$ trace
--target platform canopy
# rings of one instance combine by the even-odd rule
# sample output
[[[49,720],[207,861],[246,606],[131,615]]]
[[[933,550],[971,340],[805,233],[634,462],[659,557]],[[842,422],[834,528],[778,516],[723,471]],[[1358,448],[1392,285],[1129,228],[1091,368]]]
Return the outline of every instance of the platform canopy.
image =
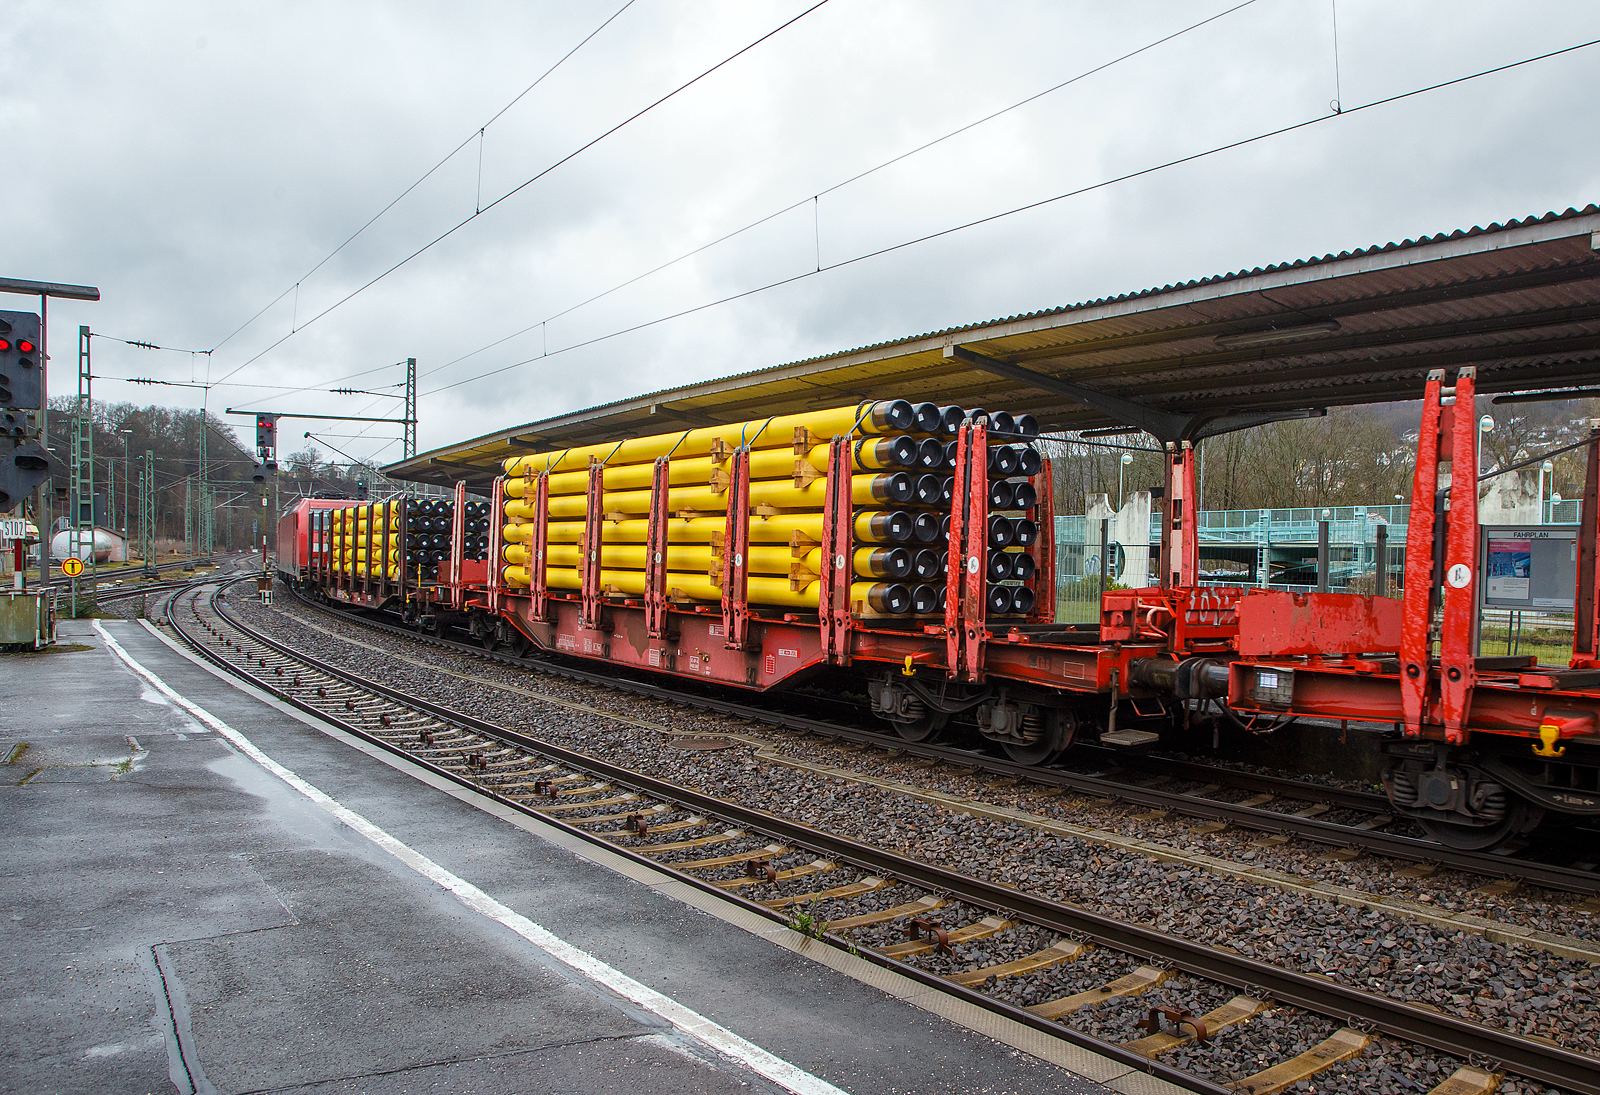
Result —
[[[641,396],[549,418],[423,453],[384,469],[394,479],[446,484],[461,479],[483,491],[508,456],[881,398],[897,398],[1032,412],[1045,430],[1139,427],[1165,440],[1204,437],[1261,422],[1319,414],[1331,406],[1420,398],[1429,370],[1476,366],[1479,392],[1535,391],[1595,385],[1600,373],[1600,206],[1300,260],[914,336]]]

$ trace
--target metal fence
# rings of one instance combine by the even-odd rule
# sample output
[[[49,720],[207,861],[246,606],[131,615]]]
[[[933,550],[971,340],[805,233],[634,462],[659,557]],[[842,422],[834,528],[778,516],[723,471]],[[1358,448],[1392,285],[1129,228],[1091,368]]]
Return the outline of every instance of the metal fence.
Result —
[[[1199,524],[1203,584],[1251,586],[1298,592],[1317,590],[1316,550],[1320,521],[1328,521],[1328,591],[1370,595],[1378,590],[1378,569],[1384,567],[1386,594],[1398,597],[1403,585],[1409,506],[1390,506],[1204,511]],[[1056,516],[1056,621],[1075,623],[1097,622],[1104,589],[1156,584],[1150,569],[1160,550],[1161,521],[1151,521],[1150,543],[1142,545],[1116,544],[1100,523],[1083,516]],[[1545,664],[1565,663],[1571,652],[1572,612],[1485,609],[1480,620],[1482,654],[1534,654]],[[1574,524],[1579,518],[1579,500],[1546,501],[1546,524]],[[1380,563],[1379,527],[1384,529]]]
[[[1103,521],[1091,522],[1086,516],[1068,516],[1055,518],[1056,562],[1056,621],[1082,624],[1099,620],[1101,595],[1106,588],[1116,588],[1120,585],[1146,586],[1154,544],[1120,544],[1111,539]]]

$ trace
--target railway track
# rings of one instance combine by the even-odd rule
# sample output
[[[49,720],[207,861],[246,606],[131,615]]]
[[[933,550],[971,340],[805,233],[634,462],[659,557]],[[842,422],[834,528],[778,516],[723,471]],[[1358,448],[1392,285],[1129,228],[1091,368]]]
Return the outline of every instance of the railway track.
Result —
[[[1150,757],[1121,761],[1108,750],[1096,750],[1104,764],[1100,771],[1077,772],[1061,764],[1029,767],[978,749],[904,740],[897,735],[797,713],[775,706],[689,689],[669,688],[657,682],[580,668],[551,657],[527,657],[438,636],[329,607],[296,593],[299,602],[374,630],[504,664],[527,668],[613,689],[854,744],[868,745],[996,776],[1055,787],[1096,798],[1145,807],[1151,811],[1259,832],[1274,840],[1291,839],[1418,864],[1424,869],[1447,869],[1589,897],[1600,896],[1600,872],[1592,866],[1572,866],[1495,853],[1458,850],[1422,837],[1384,831],[1394,820],[1382,795],[1220,766]],[[1335,809],[1362,814],[1361,819],[1344,824],[1321,816]],[[1235,802],[1219,796],[1228,792],[1243,795]]]
[[[215,575],[207,575],[199,578],[189,577],[155,581],[137,585],[121,587],[107,587],[97,592],[95,599],[97,605],[139,597],[156,597],[158,601],[162,595],[201,582],[215,580]],[[172,570],[181,567],[184,563],[164,564],[159,570]],[[208,558],[202,561],[209,564],[214,561]]]
[[[147,572],[143,569],[124,568],[114,572],[107,571],[91,580],[87,572],[79,577],[80,587],[98,599],[117,598],[125,595],[123,591],[115,590],[111,584],[131,578],[137,580]],[[213,555],[196,559],[185,559],[157,565],[151,568],[158,573],[164,573],[188,567],[221,565]],[[62,575],[49,578],[46,587],[60,591],[69,588],[73,579]],[[131,592],[153,592],[169,587],[169,583],[164,585],[149,584]]]
[[[170,595],[167,617],[178,634],[207,659],[325,721],[490,797],[783,922],[950,993],[1196,1091],[1273,1092],[1365,1052],[1376,1033],[1468,1062],[1435,1090],[1461,1093],[1493,1090],[1497,1070],[1573,1092],[1600,1092],[1600,1061],[1553,1044],[1364,991],[1017,890],[717,798],[485,722],[374,682],[292,649],[240,620],[220,604],[228,579],[192,584]],[[1226,1029],[1247,1037],[1251,1024],[1288,1006],[1320,1017],[1329,1034],[1307,1050],[1223,1085],[1163,1063],[1162,1057],[1204,1054]],[[1150,1008],[1144,1036],[1108,1043],[1083,1032],[1093,1015],[1153,991],[1176,971],[1204,983],[1197,995],[1217,1005],[1201,1016],[1177,1007]],[[1047,971],[1068,971],[1095,952],[1120,956],[1121,975],[1024,1008],[1002,998],[1010,979]],[[955,968],[974,945],[1003,949],[1008,938],[1026,943],[1023,953],[976,969]]]

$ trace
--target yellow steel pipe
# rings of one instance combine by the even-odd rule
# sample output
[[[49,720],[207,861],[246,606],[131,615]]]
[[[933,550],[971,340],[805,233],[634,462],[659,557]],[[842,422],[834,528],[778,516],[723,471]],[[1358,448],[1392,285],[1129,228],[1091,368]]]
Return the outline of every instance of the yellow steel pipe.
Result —
[[[781,509],[821,510],[826,492],[826,479],[819,478],[802,487],[794,487],[792,480],[753,481],[750,485],[751,505],[766,505]],[[904,504],[914,496],[915,478],[904,472],[853,475],[852,480],[852,501],[854,505]],[[722,512],[727,508],[728,492],[707,486],[670,488],[668,494],[668,512]],[[606,513],[649,514],[653,490],[606,492],[603,503]],[[549,515],[554,518],[575,518],[585,516],[588,498],[584,495],[568,495],[549,498]],[[514,499],[503,504],[507,518],[529,520],[535,516],[533,499]]]
[[[797,458],[789,450],[775,449],[753,450],[750,456],[750,477],[755,480],[803,476],[827,472],[831,446],[819,443]],[[918,441],[908,435],[861,439],[851,444],[853,471],[892,470],[917,467]],[[699,457],[669,461],[669,486],[718,485],[725,483],[731,461],[726,457]],[[627,465],[608,463],[601,476],[606,491],[650,489],[654,482],[654,461]],[[587,470],[551,473],[547,487],[549,496],[587,494],[589,476]],[[506,498],[521,498],[530,481],[518,475],[505,479],[503,491]]]
[[[904,547],[859,547],[854,550],[852,557],[853,574],[865,578],[879,578],[902,579],[910,575],[912,564],[912,554]],[[820,548],[810,552],[800,561],[802,566],[811,573],[819,573],[826,565],[824,552]]]
[[[823,565],[820,549],[797,557],[789,547],[753,545],[748,549],[746,565],[749,573],[782,577],[805,575],[814,580]],[[720,573],[724,563],[723,552],[702,544],[673,544],[667,550],[666,565],[669,571],[708,573]],[[854,554],[855,573],[861,577],[902,577],[909,572],[909,561],[897,571],[885,565],[883,556],[902,549],[860,548]],[[609,544],[602,549],[602,565],[607,568],[646,570],[649,556],[648,547],[638,544]],[[547,567],[578,567],[582,565],[582,551],[574,544],[549,544],[546,550]],[[527,567],[530,554],[528,546],[509,543],[502,551],[503,561],[513,565]]]
[[[748,446],[753,449],[792,447],[796,429],[804,429],[818,440],[856,431],[871,435],[903,433],[915,424],[913,405],[903,400],[886,400],[767,418],[758,418],[745,422],[648,436],[542,454],[508,458],[503,465],[506,474],[521,477],[525,470],[561,472],[586,469],[592,460],[611,465],[645,464],[668,454],[675,460],[712,455],[714,450]]]
[[[749,528],[750,540],[755,543],[820,543],[823,535],[823,522],[821,513],[790,513],[774,515],[752,515]],[[854,540],[883,543],[905,543],[911,540],[914,516],[904,511],[869,511],[858,512],[854,517]],[[668,525],[668,543],[710,543],[725,532],[725,517],[672,518]],[[648,519],[630,519],[618,522],[602,521],[602,539],[604,543],[645,543],[648,539]],[[548,543],[578,543],[585,524],[580,521],[551,521],[547,526]],[[530,519],[502,526],[502,537],[507,544],[531,540],[535,526]]]
[[[687,459],[672,459],[669,464],[669,486],[708,486],[721,476],[724,482],[732,462],[727,458],[700,457]],[[805,462],[788,450],[769,449],[752,452],[751,461],[751,479],[772,479],[795,476],[797,463]],[[603,485],[607,491],[650,489],[654,481],[654,462],[616,466],[608,464],[603,473]],[[588,487],[588,471],[552,473],[548,483],[548,492],[551,496],[586,494]],[[520,476],[506,479],[502,489],[506,498],[522,498],[528,481]],[[823,471],[826,467],[826,447],[823,447]]]
[[[798,591],[792,590],[787,579],[753,576],[747,579],[747,594],[751,604],[817,609],[820,585],[814,581]],[[909,590],[899,583],[856,582],[851,585],[851,601],[869,604],[875,611],[901,613],[910,611]],[[721,589],[706,576],[679,572],[668,572],[667,587],[672,595],[698,601],[721,602]],[[612,593],[641,597],[645,591],[645,572],[632,570],[602,570],[600,583]],[[577,590],[582,588],[581,574],[577,569],[551,568],[546,573],[547,588]],[[530,584],[527,567],[504,566],[501,577],[510,587],[527,588]]]

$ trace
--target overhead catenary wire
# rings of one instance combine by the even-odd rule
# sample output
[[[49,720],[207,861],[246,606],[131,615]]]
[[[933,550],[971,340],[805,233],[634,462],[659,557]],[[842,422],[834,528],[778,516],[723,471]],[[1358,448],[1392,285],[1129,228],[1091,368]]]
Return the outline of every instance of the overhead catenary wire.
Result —
[[[364,376],[390,368],[397,368],[406,366],[407,362],[403,360],[388,365],[373,367],[337,377],[325,382],[327,386]],[[307,392],[317,392],[326,391],[340,393],[340,389],[329,387],[320,387],[316,385],[306,385],[297,387],[288,387],[284,389],[284,396],[274,396],[266,398],[275,399],[283,398],[289,395]],[[404,381],[395,384],[390,387],[404,387]]]
[[[1103,180],[858,255],[813,270],[774,280],[721,298],[638,323],[430,389],[421,395],[432,395],[555,356],[603,342],[814,277],[1075,197],[1304,129],[1478,79],[1600,45],[1600,38],[1591,40],[1461,76],[1263,132]]]
[[[1334,112],[1338,113],[1342,111],[1342,91],[1338,44],[1337,11],[1337,0],[1330,0],[1332,31],[1332,48],[1336,94],[1330,105]]]
[[[549,165],[459,222],[318,313],[296,329],[281,337],[227,373],[221,379],[226,380],[267,354],[300,331],[307,328],[431,249],[477,218],[487,213],[539,180],[605,140],[676,96],[827,4],[830,0],[818,0],[800,13],[741,48]]]
[[[303,440],[308,439],[321,442],[333,451],[353,462],[354,466],[373,466],[371,456],[365,459],[357,458],[333,445],[324,438],[331,436],[343,436],[337,435],[315,434],[307,430],[303,435]],[[374,451],[373,456],[398,439],[392,439],[389,443]]]
[[[630,7],[635,0],[627,0],[624,4],[502,107],[488,120],[470,134],[459,144],[354,232],[290,286],[214,346],[208,353],[213,353],[253,323],[291,292],[297,293],[301,284],[363,233],[475,139],[480,139],[479,175],[481,200],[481,140],[486,129],[508,111]]]
[[[170,386],[207,389],[221,387],[279,391],[287,393],[308,392],[319,392],[331,394],[381,394],[388,398],[404,398],[404,396],[391,393],[379,393],[362,390],[320,387],[296,387],[284,385],[257,384],[241,382],[220,382],[213,384],[174,381],[145,377],[127,377],[95,374],[90,378],[97,381],[120,382],[141,385]]]
[[[1590,445],[1592,439],[1584,438],[1583,440],[1544,452],[1502,468],[1495,469],[1478,476],[1478,481],[1481,482],[1533,466],[1553,457]]]
[[[774,211],[574,304],[522,329],[419,374],[426,377],[574,312],[808,204],[812,204],[816,271],[822,270],[820,247],[820,198],[850,185],[1016,110],[1194,31],[1254,4],[1257,0],[1243,0],[1243,2],[1156,39],[947,132]]]
[[[120,343],[136,348],[158,351],[165,351],[193,355],[210,355],[214,350],[192,350],[158,345],[145,340],[129,340],[97,332],[89,331],[89,337]]]
[[[143,385],[156,385],[207,390],[216,387],[267,388],[283,388],[283,386],[215,383],[209,384],[193,382],[170,381],[145,378],[127,378],[103,376],[96,374],[91,379],[105,381],[119,381]],[[405,398],[391,393],[369,391],[302,388],[293,391],[325,391],[331,394],[364,394],[378,397],[359,409],[362,414],[378,405],[380,399]],[[207,428],[231,444],[238,444],[237,438],[231,437],[216,426],[207,421]],[[372,454],[381,452],[400,439],[394,438],[388,440]],[[364,426],[355,437],[361,437],[381,422]],[[221,463],[236,463],[241,461],[222,460]],[[208,458],[208,463],[219,462]],[[253,460],[244,462],[253,464]]]
[[[373,422],[362,426],[358,430],[357,434],[352,436],[351,440],[355,440],[363,438],[381,423]],[[374,456],[379,452],[400,440],[399,438],[391,438],[371,454]],[[375,399],[359,409],[362,414],[378,406],[379,400]],[[317,436],[307,431],[305,436],[314,438]],[[353,456],[349,459],[356,459]],[[343,455],[349,455],[341,453]]]

